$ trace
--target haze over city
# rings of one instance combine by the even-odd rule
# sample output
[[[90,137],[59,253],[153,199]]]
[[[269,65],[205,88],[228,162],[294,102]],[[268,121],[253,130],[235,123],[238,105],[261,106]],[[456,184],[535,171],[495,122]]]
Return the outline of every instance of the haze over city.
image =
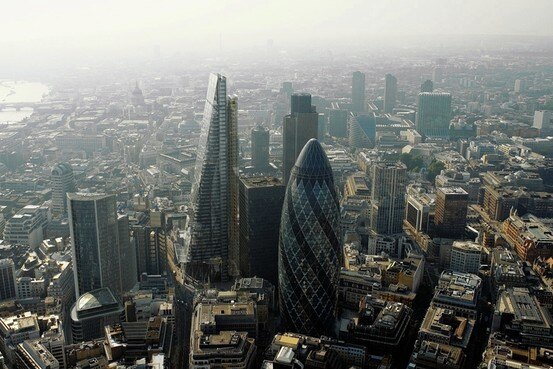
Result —
[[[553,1],[475,0],[265,1],[23,0],[2,4],[0,55],[0,369],[551,369],[553,365]]]

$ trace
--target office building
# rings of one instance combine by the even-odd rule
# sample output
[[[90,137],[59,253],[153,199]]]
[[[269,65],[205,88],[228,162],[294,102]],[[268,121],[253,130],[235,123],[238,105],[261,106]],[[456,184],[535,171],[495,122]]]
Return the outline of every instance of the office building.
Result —
[[[516,212],[512,211],[509,217],[502,223],[502,229],[505,239],[516,252],[523,261],[528,261],[532,262],[539,257],[546,260],[550,257],[553,257],[553,230],[536,217],[530,214],[523,216],[518,216]]]
[[[278,257],[279,232],[282,208],[286,188],[280,179],[272,177],[253,177],[240,179],[239,204],[240,234],[240,257],[241,275],[247,277],[256,276],[267,280],[277,287],[278,283],[278,264],[274,262]]]
[[[73,343],[99,338],[104,336],[104,327],[108,325],[116,324],[120,323],[121,319],[124,315],[124,308],[108,287],[107,287],[84,293],[80,296],[72,307],[70,316],[71,322],[71,330]]]
[[[3,238],[6,243],[27,245],[34,249],[38,247],[43,240],[45,231],[49,218],[49,210],[46,206],[31,205],[27,205],[6,221]]]
[[[467,219],[468,193],[460,187],[438,187],[436,191],[436,195],[435,216],[434,220],[436,233],[441,237],[454,238],[461,238],[464,236]]]
[[[352,106],[351,110],[354,112],[365,112],[365,75],[359,71],[355,71],[352,76]]]
[[[16,285],[15,268],[14,263],[12,259],[0,259],[0,301],[16,298]]]
[[[553,338],[552,331],[553,321],[550,314],[545,307],[541,305],[535,296],[531,294],[527,288],[516,288],[508,288],[502,291],[495,306],[491,328],[491,332],[501,332],[506,342],[511,342],[520,345],[553,348]]]
[[[384,235],[401,233],[405,210],[405,191],[407,179],[407,168],[402,162],[380,162],[373,165],[372,176],[372,206],[370,226],[372,232],[378,234]]]
[[[72,193],[76,191],[75,182],[73,171],[69,163],[60,163],[53,167],[51,171],[52,205],[52,212],[54,216],[58,216],[67,214],[67,193]]]
[[[77,298],[87,292],[104,287],[113,288],[115,293],[121,293],[120,258],[119,244],[118,240],[119,235],[115,195],[83,193],[69,193],[68,198],[70,232],[72,243],[72,257],[75,286],[75,293]]]
[[[282,213],[279,246],[279,285],[281,314],[287,325],[295,331],[306,334],[321,334],[329,332],[334,323],[341,252],[340,210],[331,167],[325,152],[317,140],[311,139],[305,146],[298,158],[287,187]]]
[[[234,183],[237,179],[235,171],[237,162],[237,99],[227,97],[226,77],[219,74],[211,74],[210,76],[195,169],[195,177],[191,195],[191,212],[186,233],[186,273],[197,280],[217,279],[226,280],[229,274],[229,262],[235,267],[238,248],[231,239],[234,235],[234,225],[237,215],[233,213],[233,201],[238,200]]]
[[[372,348],[388,352],[392,352],[401,348],[400,344],[403,340],[411,319],[412,309],[405,305],[399,302],[392,302],[377,298],[369,293],[360,300],[358,316],[354,319],[350,319],[346,326],[345,321],[340,325],[347,328],[340,329],[340,338],[349,341],[354,341],[366,344]]]
[[[475,325],[475,319],[472,317],[466,317],[461,315],[454,310],[435,306],[431,306],[427,311],[418,333],[419,340],[424,340],[428,341],[466,349],[468,347]]]
[[[482,279],[475,274],[450,271],[443,271],[438,281],[438,285],[435,289],[432,304],[437,307],[455,311],[457,315],[470,318],[475,319],[477,315],[477,310],[482,288]]]
[[[396,103],[397,95],[397,78],[390,74],[386,74],[385,79],[384,103],[384,113],[392,113]]]
[[[470,241],[454,241],[451,250],[450,269],[458,272],[478,274],[481,264],[482,250],[482,246]]]
[[[351,113],[349,120],[349,143],[350,147],[357,149],[370,148],[374,147],[376,136],[376,118],[374,113],[357,114]]]
[[[21,314],[0,318],[0,352],[9,363],[15,364],[17,345],[27,340],[35,339],[40,337],[40,329],[37,315],[26,312]]]
[[[311,94],[293,94],[291,97],[291,114],[284,116],[283,127],[283,174],[284,184],[287,185],[290,177],[290,173],[301,151],[305,145],[310,139],[318,137],[318,114],[314,106],[311,105]]]
[[[448,93],[435,93],[423,92],[418,95],[418,110],[416,116],[416,128],[419,133],[426,137],[436,137],[447,138],[449,134],[449,128],[452,114],[451,109],[451,95]]]
[[[127,215],[119,214],[117,218],[118,228],[118,241],[120,265],[120,276],[121,280],[120,282],[122,291],[128,291],[133,288],[137,281],[137,275],[136,250],[130,240],[130,236],[129,219]]]
[[[269,130],[265,127],[258,125],[252,129],[251,134],[251,164],[255,169],[257,171],[263,171],[267,169],[269,165],[269,141],[270,137]]]
[[[63,366],[63,363],[59,363],[57,359],[50,352],[39,340],[29,340],[21,343],[17,346],[16,357],[16,367],[19,369],[58,369]]]
[[[328,119],[328,132],[330,136],[339,138],[343,138],[348,137],[348,111],[340,109],[330,109],[327,111]]]
[[[524,92],[526,85],[525,87],[525,80],[521,79],[516,79],[514,83],[514,92],[516,93],[520,93]]]
[[[427,80],[421,84],[421,87],[420,92],[433,92],[433,84],[432,80]]]
[[[534,112],[533,127],[539,129],[543,133],[549,133],[553,132],[553,111],[549,110],[538,110]]]
[[[463,369],[466,357],[466,356],[462,348],[440,343],[423,340],[415,342],[415,348],[410,360],[409,369]]]

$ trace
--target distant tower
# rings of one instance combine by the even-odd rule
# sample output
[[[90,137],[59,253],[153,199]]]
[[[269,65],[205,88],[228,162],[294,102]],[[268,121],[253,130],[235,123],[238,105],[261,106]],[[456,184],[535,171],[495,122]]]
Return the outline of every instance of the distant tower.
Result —
[[[337,287],[341,256],[340,208],[329,161],[323,149],[317,140],[311,138],[302,150],[292,170],[286,191],[281,220],[278,263],[279,271],[280,310],[284,322],[291,331],[316,337],[331,333],[334,325],[337,296]]]
[[[433,92],[433,83],[431,80],[427,80],[421,84],[421,92]]]
[[[394,163],[388,162],[380,162],[373,166],[372,181],[372,188],[371,195],[372,199],[371,224],[371,232],[378,234],[396,234],[402,232],[402,227],[405,210],[405,196],[407,180],[407,168],[403,163],[399,162]]]
[[[287,184],[291,171],[300,152],[306,143],[312,138],[318,138],[318,115],[314,106],[311,105],[311,94],[293,94],[291,97],[291,114],[285,116],[283,124],[283,172],[284,184]]]
[[[514,85],[514,92],[516,93],[520,93],[524,92],[526,86],[525,85],[525,80],[521,79],[516,79]]]
[[[269,165],[269,145],[270,137],[269,130],[265,127],[258,125],[252,129],[251,134],[251,154],[252,160],[251,165],[258,171],[263,171],[267,169]]]
[[[397,78],[390,74],[386,74],[385,79],[384,105],[384,113],[392,113],[395,106],[397,95]]]
[[[453,238],[462,238],[464,234],[467,221],[468,193],[460,187],[438,187],[436,191],[436,197],[435,216],[434,221],[437,234],[442,237]]]
[[[448,93],[431,93],[425,92],[418,95],[418,110],[416,116],[416,128],[419,133],[427,137],[438,137],[447,138],[449,134],[449,127],[452,115],[451,108],[451,95]]]
[[[99,288],[108,287],[112,288],[116,294],[121,294],[120,257],[119,244],[118,239],[119,235],[115,195],[80,193],[67,193],[69,216],[70,232],[72,243],[72,257],[76,297]]]
[[[231,252],[231,259],[239,252],[230,238],[235,232],[233,228],[235,216],[232,203],[238,196],[232,192],[238,188],[231,183],[236,180],[235,173],[237,162],[237,100],[228,98],[226,87],[226,77],[219,74],[211,74],[210,76],[195,169],[195,178],[191,195],[191,212],[186,237],[188,256],[186,273],[198,280],[203,281],[218,279],[227,280],[229,273],[229,248]],[[236,263],[236,260],[230,260],[231,263]]]
[[[353,73],[352,80],[352,112],[361,112],[365,111],[365,74],[358,71]]]
[[[76,191],[73,171],[69,163],[60,163],[53,167],[51,171],[52,205],[52,212],[54,216],[57,216],[67,214],[67,193],[75,192]]]
[[[141,89],[139,88],[138,81],[137,81],[135,85],[135,87],[132,92],[131,99],[131,104],[134,106],[141,106],[145,104],[144,97]]]

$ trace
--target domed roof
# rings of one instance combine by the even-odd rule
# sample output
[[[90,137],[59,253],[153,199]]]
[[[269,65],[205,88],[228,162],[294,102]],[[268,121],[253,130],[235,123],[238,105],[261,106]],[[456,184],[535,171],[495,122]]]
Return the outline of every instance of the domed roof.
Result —
[[[68,163],[59,163],[52,168],[52,174],[55,175],[61,175],[69,173],[72,171],[71,165]]]
[[[88,292],[84,294],[79,297],[76,303],[77,309],[80,312],[95,309],[107,305],[117,304],[117,301],[110,289],[106,287],[99,289]]]
[[[298,176],[323,176],[332,175],[332,170],[330,163],[326,154],[320,143],[316,139],[312,138],[306,144],[299,155],[295,165]]]

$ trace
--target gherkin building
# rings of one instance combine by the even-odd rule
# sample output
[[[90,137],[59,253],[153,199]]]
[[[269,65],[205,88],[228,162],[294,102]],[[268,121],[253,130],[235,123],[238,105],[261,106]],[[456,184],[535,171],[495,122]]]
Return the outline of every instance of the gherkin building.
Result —
[[[340,212],[337,194],[329,161],[318,140],[311,139],[303,148],[294,166],[287,186],[281,219],[279,246],[279,292],[281,315],[288,329],[292,331],[317,337],[321,335],[331,333],[334,325],[341,252]]]

